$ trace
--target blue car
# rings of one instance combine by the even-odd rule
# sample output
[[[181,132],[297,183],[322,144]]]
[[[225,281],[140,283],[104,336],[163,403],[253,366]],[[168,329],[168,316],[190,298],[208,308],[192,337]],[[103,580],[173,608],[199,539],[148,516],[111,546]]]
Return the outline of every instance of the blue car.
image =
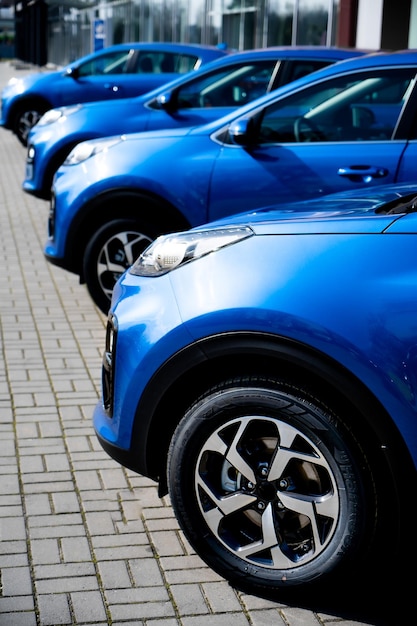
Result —
[[[73,147],[81,141],[116,134],[199,125],[215,120],[248,102],[289,82],[342,59],[363,54],[360,50],[312,46],[308,47],[274,47],[231,54],[202,68],[195,76],[191,74],[145,95],[113,102],[96,102],[83,105],[53,109],[45,114],[29,134],[28,141],[26,172],[23,187],[24,191],[44,199],[49,199],[53,176]]]
[[[162,233],[187,229],[235,213],[279,202],[298,201],[340,191],[380,184],[415,180],[417,176],[417,149],[415,115],[417,104],[417,50],[393,53],[377,53],[339,62],[300,79],[246,105],[210,124],[192,128],[181,128],[105,138],[79,143],[57,171],[53,184],[45,255],[49,261],[79,275],[97,305],[106,313],[115,281],[151,240]]]
[[[302,589],[353,568],[353,580],[362,574],[361,563],[387,563],[394,553],[407,554],[411,502],[417,486],[417,282],[416,277],[417,183],[357,190],[232,216],[193,230],[158,237],[116,284],[108,318],[102,373],[102,401],[94,408],[94,429],[105,451],[122,465],[159,483],[159,496],[169,495],[177,518],[191,546],[208,565],[239,588],[255,594],[291,588]]]
[[[228,51],[214,46],[194,45],[175,43],[141,43],[137,42],[113,45],[88,55],[57,71],[46,71],[31,73],[21,79],[12,79],[2,92],[0,125],[14,132],[24,146],[27,142],[27,136],[30,129],[48,109],[60,106],[97,100],[114,100],[146,93],[180,75],[199,68],[203,64],[226,55]]]

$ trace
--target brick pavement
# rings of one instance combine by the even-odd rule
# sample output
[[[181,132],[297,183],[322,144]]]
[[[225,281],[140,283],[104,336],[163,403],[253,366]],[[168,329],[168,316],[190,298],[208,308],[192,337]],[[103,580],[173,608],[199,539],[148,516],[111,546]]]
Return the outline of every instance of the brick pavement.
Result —
[[[41,253],[46,233],[47,203],[24,194],[21,189],[26,151],[9,131],[0,128],[0,343],[2,351],[0,371],[0,626],[78,625],[175,626],[293,626],[388,624],[383,616],[371,617],[376,602],[367,595],[369,619],[354,610],[355,596],[347,590],[338,594],[330,611],[323,602],[286,603],[264,599],[237,592],[198,559],[179,530],[167,498],[159,500],[154,483],[118,466],[102,451],[93,433],[91,415],[99,396],[105,317],[97,310],[76,277],[48,264]],[[0,89],[11,75],[22,75],[31,69],[17,69],[8,61],[0,63]],[[384,601],[396,616],[399,602],[396,596]]]

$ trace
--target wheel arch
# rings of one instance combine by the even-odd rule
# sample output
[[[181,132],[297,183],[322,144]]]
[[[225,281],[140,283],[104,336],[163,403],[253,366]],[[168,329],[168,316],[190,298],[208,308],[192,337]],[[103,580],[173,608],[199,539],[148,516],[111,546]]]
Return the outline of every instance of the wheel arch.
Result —
[[[87,139],[81,139],[77,141],[73,140],[62,146],[57,150],[46,164],[40,184],[40,189],[37,191],[36,196],[45,200],[50,200],[53,178],[57,170],[62,164],[71,151],[80,141],[83,141]]]
[[[361,433],[384,480],[390,497],[387,507],[394,512],[394,522],[400,524],[400,504],[406,494],[401,491],[410,490],[410,477],[414,475],[414,489],[417,482],[414,465],[399,433],[385,410],[369,389],[342,366],[325,355],[306,346],[287,339],[258,334],[233,333],[203,340],[184,350],[161,368],[154,376],[143,395],[136,412],[129,456],[132,461],[131,468],[156,480],[159,484],[160,496],[167,494],[166,475],[166,461],[169,442],[176,427],[186,408],[209,387],[218,384],[225,378],[247,376],[249,381],[252,372],[267,378],[278,377],[310,389],[328,405],[341,411]],[[137,467],[137,458],[146,459],[144,467]]]
[[[52,104],[44,95],[40,94],[28,94],[19,98],[14,101],[10,108],[9,115],[9,128],[14,129],[16,125],[17,116],[23,109],[27,108],[27,105],[39,104],[46,110],[52,108]]]
[[[80,275],[80,282],[84,284],[83,265],[83,259],[86,247],[92,235],[105,225],[115,220],[128,219],[138,219],[138,216],[153,225],[161,225],[161,233],[188,229],[190,225],[178,209],[160,197],[132,188],[114,189],[98,195],[85,205],[82,210],[74,218],[71,223],[66,240],[65,254],[68,270]],[[141,213],[138,206],[141,202],[146,204],[147,208],[152,210],[152,215]]]

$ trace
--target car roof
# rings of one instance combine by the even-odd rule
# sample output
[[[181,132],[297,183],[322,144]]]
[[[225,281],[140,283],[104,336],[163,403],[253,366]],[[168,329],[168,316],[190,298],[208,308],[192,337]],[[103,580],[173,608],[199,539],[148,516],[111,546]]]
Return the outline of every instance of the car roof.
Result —
[[[194,54],[199,57],[203,54],[208,55],[214,59],[227,56],[231,53],[231,49],[223,48],[218,46],[201,44],[189,44],[177,42],[125,42],[127,43],[114,44],[106,47],[98,51],[93,52],[79,58],[69,63],[66,67],[74,67],[91,59],[97,58],[98,56],[116,51],[129,50],[133,49],[146,51],[149,50],[164,52],[174,52],[188,54]]]
[[[237,61],[243,62],[252,60],[273,59],[279,60],[290,59],[298,59],[332,61],[338,61],[365,56],[370,53],[368,51],[357,49],[316,46],[274,46],[266,48],[258,48],[236,52],[235,50],[223,57],[212,61],[199,70],[200,73],[210,71],[212,67],[225,66],[235,63]],[[184,77],[175,80],[175,82],[183,81]],[[191,76],[186,77],[191,79]]]
[[[257,48],[230,53],[233,57],[249,58],[252,56],[269,58],[273,57],[290,58],[296,58],[336,59],[342,59],[360,56],[371,53],[370,50],[355,48],[328,46],[307,45],[301,46],[271,46],[264,48]]]
[[[134,97],[151,102],[158,95],[173,89],[197,78],[205,73],[211,72],[214,67],[226,67],[237,62],[244,62],[254,60],[268,60],[272,59],[277,60],[295,59],[318,60],[339,62],[349,58],[362,56],[368,53],[368,51],[357,49],[319,46],[273,46],[265,48],[258,48],[236,52],[231,52],[227,55],[209,62],[191,74],[187,74],[177,78],[161,86],[156,87],[153,91]]]

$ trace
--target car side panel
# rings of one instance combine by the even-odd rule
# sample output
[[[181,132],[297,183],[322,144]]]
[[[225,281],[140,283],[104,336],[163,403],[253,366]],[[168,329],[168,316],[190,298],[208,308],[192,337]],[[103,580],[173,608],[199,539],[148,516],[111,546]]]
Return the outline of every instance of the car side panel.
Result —
[[[368,186],[397,182],[397,170],[407,143],[401,140],[363,143],[359,148],[357,142],[341,143],[334,143],[331,150],[327,143],[324,150],[320,149],[320,143],[277,144],[261,146],[250,149],[233,146],[224,146],[214,166],[211,187],[209,211],[209,219],[213,220],[240,210],[244,211],[278,202],[287,202],[306,199],[334,192]],[[342,170],[357,168],[358,173],[351,176],[343,175]],[[417,165],[415,165],[413,178],[417,177]],[[226,188],[230,190],[227,195],[223,192]]]
[[[176,76],[160,74],[142,76],[131,74],[125,75],[95,75],[76,78],[69,76],[63,76],[61,83],[61,90],[59,85],[54,85],[54,100],[56,100],[54,107],[62,106],[76,102],[86,102],[98,100],[110,100],[136,96],[147,92],[167,82]],[[62,85],[62,81],[65,81],[65,85]]]

